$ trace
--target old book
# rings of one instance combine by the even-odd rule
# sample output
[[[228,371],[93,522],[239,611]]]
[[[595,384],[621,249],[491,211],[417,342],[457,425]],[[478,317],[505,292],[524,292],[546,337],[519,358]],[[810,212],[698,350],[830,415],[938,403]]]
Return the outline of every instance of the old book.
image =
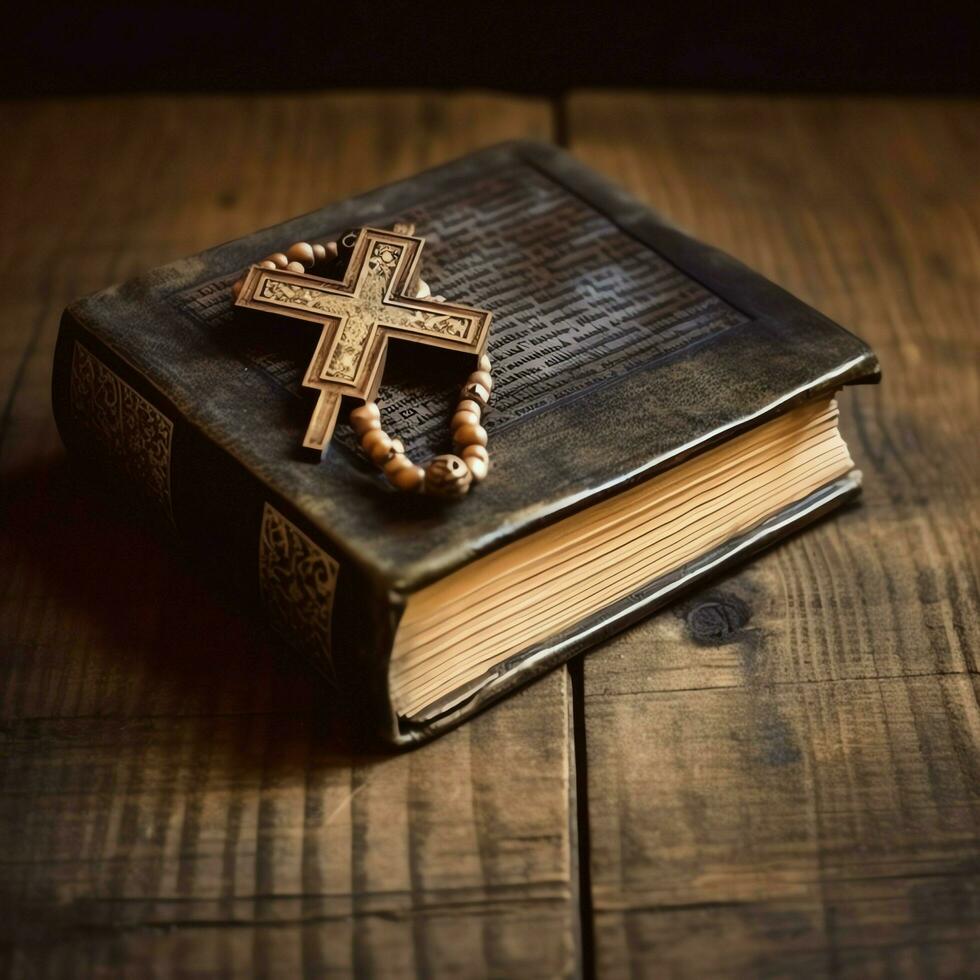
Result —
[[[75,303],[64,314],[54,365],[54,406],[64,441],[79,457],[125,474],[156,514],[211,562],[343,691],[369,707],[372,726],[393,743],[410,744],[446,729],[515,688],[654,610],[685,589],[857,494],[861,483],[838,431],[835,395],[844,385],[878,380],[876,357],[860,340],[733,259],[686,236],[558,150],[531,142],[492,148],[415,177],[206,251]],[[233,314],[230,286],[250,263],[297,240],[325,240],[355,226],[413,222],[426,241],[423,275],[436,293],[494,312],[489,348],[496,382],[488,419],[493,465],[489,478],[459,503],[398,495],[359,452],[349,427],[339,423],[324,462],[311,463],[298,452],[311,407],[301,381],[320,328],[243,320]],[[384,417],[416,459],[449,450],[447,419],[471,362],[457,353],[392,342],[380,395]]]

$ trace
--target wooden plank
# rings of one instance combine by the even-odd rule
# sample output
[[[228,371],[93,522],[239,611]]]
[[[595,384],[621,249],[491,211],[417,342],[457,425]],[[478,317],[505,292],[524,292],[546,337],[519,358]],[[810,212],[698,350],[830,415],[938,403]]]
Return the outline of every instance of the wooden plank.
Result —
[[[506,137],[550,135],[550,112],[541,102],[483,96],[362,94],[263,98],[154,98],[5,104],[0,114],[5,155],[0,391],[6,405],[0,447],[3,510],[0,567],[0,972],[36,975],[228,973],[366,975],[566,975],[575,969],[577,920],[566,678],[561,671],[428,748],[394,758],[359,757],[333,738],[328,710],[303,667],[254,636],[239,614],[143,528],[140,517],[100,503],[67,472],[49,411],[49,369],[59,310],[71,299],[139,271]]]
[[[573,153],[645,199],[682,227],[724,248],[863,335],[881,354],[885,383],[842,395],[843,429],[867,483],[864,501],[586,657],[583,675],[595,954],[599,975],[680,976],[731,975],[966,976],[980,960],[980,715],[978,708],[978,476],[977,270],[980,266],[980,115],[976,102],[687,96],[580,93],[567,102],[567,126]]]

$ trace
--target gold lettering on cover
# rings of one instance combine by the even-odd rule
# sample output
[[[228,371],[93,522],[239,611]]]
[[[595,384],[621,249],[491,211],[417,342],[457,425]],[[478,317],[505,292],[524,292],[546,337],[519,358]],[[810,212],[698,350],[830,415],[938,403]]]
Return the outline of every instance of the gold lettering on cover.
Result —
[[[271,625],[294,646],[313,655],[318,665],[329,677],[333,678],[331,631],[333,602],[340,564],[269,503],[264,504],[258,547],[258,576],[260,593]]]
[[[489,312],[450,303],[439,303],[414,298],[424,239],[399,232],[364,228],[358,234],[342,282],[301,273],[250,267],[235,306],[319,324],[321,334],[302,384],[318,391],[318,398],[302,445],[320,459],[326,453],[344,395],[373,401],[381,381],[389,337],[480,355],[485,351],[491,317]]]
[[[171,493],[171,461],[173,422],[76,340],[73,348],[70,387],[70,400],[74,418],[102,448],[164,511],[170,520],[174,521]]]

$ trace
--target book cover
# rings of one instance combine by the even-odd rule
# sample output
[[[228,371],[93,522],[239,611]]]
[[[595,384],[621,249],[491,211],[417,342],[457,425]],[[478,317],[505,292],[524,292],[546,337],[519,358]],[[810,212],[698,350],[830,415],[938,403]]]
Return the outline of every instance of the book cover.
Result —
[[[416,717],[401,716],[392,704],[388,661],[408,598],[473,562],[618,494],[844,385],[878,380],[876,356],[859,339],[733,259],[686,236],[553,146],[520,142],[505,144],[187,258],[76,302],[65,311],[55,357],[52,394],[63,441],[81,458],[111,462],[132,481],[161,522],[189,541],[335,684],[369,706],[373,727],[392,743],[409,744],[443,731],[511,690],[649,612],[685,588],[838,504],[859,490],[858,474],[845,475],[551,637],[535,642]],[[232,314],[231,285],[252,262],[297,240],[326,240],[359,226],[387,227],[410,222],[426,240],[423,276],[435,292],[494,312],[489,347],[496,385],[486,422],[495,465],[488,479],[458,504],[402,496],[389,487],[359,451],[352,430],[339,423],[324,461],[311,464],[298,450],[311,408],[301,381],[319,331],[310,325],[249,322]],[[411,456],[424,459],[447,449],[447,420],[469,366],[458,354],[392,342],[379,398]]]

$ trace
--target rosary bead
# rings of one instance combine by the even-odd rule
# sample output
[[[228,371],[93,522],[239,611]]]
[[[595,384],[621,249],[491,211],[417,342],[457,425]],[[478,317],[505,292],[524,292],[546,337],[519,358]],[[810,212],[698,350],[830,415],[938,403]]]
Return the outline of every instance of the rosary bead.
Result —
[[[470,399],[464,399],[457,403],[456,412],[468,411],[477,416],[477,421],[479,421],[482,415],[482,406],[477,402]]]
[[[359,438],[363,436],[369,429],[380,429],[380,412],[375,402],[368,402],[351,411],[349,418],[350,424]]]
[[[281,253],[274,253],[266,257],[266,260],[273,262],[276,268],[285,269],[289,262],[289,260],[285,254]]]
[[[301,262],[295,261],[290,261],[287,265],[285,271],[288,271],[296,273],[302,273],[306,271],[304,266]]]
[[[480,424],[472,425],[468,424],[459,427],[453,434],[454,442],[459,446],[465,447],[475,445],[486,446],[488,438],[485,428]]]
[[[492,365],[488,355],[484,353],[479,359],[479,371],[490,373]]]
[[[392,453],[403,454],[405,453],[405,448],[403,443],[401,439],[397,437],[392,439]]]
[[[492,392],[493,384],[492,377],[488,371],[479,370],[469,375],[468,383],[473,384],[481,384],[488,392]]]
[[[461,454],[463,459],[466,460],[473,458],[481,460],[485,463],[489,464],[489,453],[485,446],[477,444],[472,444],[467,446],[463,449]]]
[[[416,298],[421,299],[428,299],[431,295],[431,290],[429,286],[425,281],[420,279],[419,282],[419,286],[416,294]]]
[[[395,475],[401,470],[414,465],[410,459],[402,452],[395,452],[384,466],[384,472],[386,477],[391,481]]]
[[[264,260],[258,264],[259,268],[268,269],[273,269],[277,268],[276,264],[271,260]]]
[[[472,382],[467,382],[464,386],[461,392],[461,400],[471,400],[477,403],[480,407],[481,411],[485,409],[489,403],[490,391],[480,383]]]
[[[391,483],[399,490],[405,492],[415,492],[421,489],[425,476],[425,470],[421,467],[414,464],[400,469],[389,477]]]
[[[337,257],[338,253],[338,246],[336,241],[330,241],[323,244],[326,255],[328,259],[333,259]]]
[[[369,456],[375,444],[384,441],[386,450],[390,448],[391,442],[391,438],[379,427],[366,430],[361,437],[361,447]]]
[[[312,244],[312,249],[314,257],[314,261],[321,262],[326,258],[326,251],[323,245],[319,243]]]
[[[381,434],[382,438],[374,442],[368,451],[369,456],[374,464],[382,467],[389,459],[392,452],[392,439],[383,432]]]
[[[472,479],[472,475],[463,460],[453,454],[446,454],[435,457],[429,464],[425,472],[425,491],[433,496],[450,497],[461,497],[468,492]]]
[[[464,460],[470,472],[474,482],[480,482],[487,476],[489,469],[489,463],[478,457],[472,456],[463,456]]]
[[[480,482],[487,476],[489,469],[489,454],[484,445],[472,444],[462,449],[462,457],[470,471],[475,482]]]
[[[292,262],[297,262],[301,264],[306,268],[312,266],[315,260],[315,253],[312,245],[306,242],[297,242],[288,249],[286,253],[287,258]]]
[[[373,401],[366,401],[363,405],[359,406],[351,411],[351,418],[367,417],[380,419],[380,410],[378,404]]]
[[[462,426],[466,425],[477,426],[480,422],[480,415],[474,412],[466,410],[458,410],[453,416],[450,424],[450,428],[453,433]]]
[[[244,284],[244,280],[240,279],[234,283],[232,289],[235,299],[237,299],[240,294]]]
[[[378,418],[363,417],[357,420],[351,420],[351,426],[360,440],[368,431],[381,429],[381,423]]]

